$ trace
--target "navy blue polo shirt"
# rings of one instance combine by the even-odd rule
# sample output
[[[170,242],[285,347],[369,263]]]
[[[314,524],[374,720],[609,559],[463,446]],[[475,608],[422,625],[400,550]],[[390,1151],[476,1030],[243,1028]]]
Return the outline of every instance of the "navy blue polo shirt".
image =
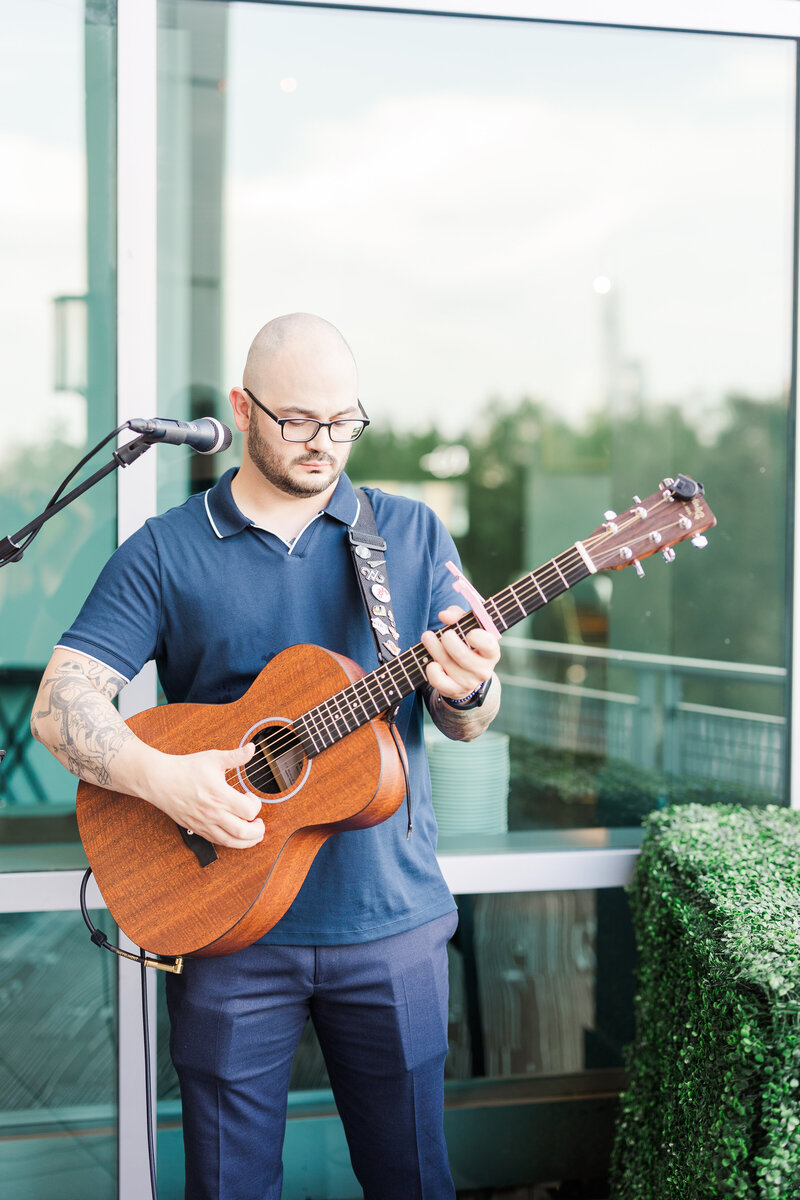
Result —
[[[375,645],[353,568],[346,530],[357,518],[358,502],[349,479],[342,474],[328,507],[310,522],[291,545],[253,523],[239,511],[231,494],[232,468],[212,489],[145,523],[111,556],[76,620],[58,644],[92,655],[128,680],[153,658],[167,702],[225,703],[241,697],[266,663],[286,646],[307,642],[343,653],[369,671],[378,665]],[[404,699],[397,723],[409,760],[415,830],[408,840],[405,804],[381,826],[335,834],[321,848],[292,907],[262,941],[283,944],[345,944],[367,941],[412,929],[455,908],[435,857],[436,829],[423,736],[422,701],[418,693]],[[444,562],[458,559],[452,539],[435,514],[419,502],[369,489],[378,528],[387,543],[387,568],[395,622],[403,649],[416,643],[425,629],[439,626],[438,612],[457,600]]]

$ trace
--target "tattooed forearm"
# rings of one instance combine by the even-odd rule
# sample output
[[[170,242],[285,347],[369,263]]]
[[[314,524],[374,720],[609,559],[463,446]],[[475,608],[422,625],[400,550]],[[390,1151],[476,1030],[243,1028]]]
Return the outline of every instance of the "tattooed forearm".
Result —
[[[126,681],[111,669],[92,658],[63,657],[54,659],[42,682],[31,719],[32,734],[50,749],[74,775],[107,787],[110,783],[109,765],[125,743],[134,737],[111,702]]]
[[[439,730],[452,740],[472,741],[485,731],[496,716],[500,703],[500,683],[495,675],[492,680],[492,684],[481,707],[460,711],[444,701],[441,695],[432,688],[427,698],[428,707],[432,720]]]

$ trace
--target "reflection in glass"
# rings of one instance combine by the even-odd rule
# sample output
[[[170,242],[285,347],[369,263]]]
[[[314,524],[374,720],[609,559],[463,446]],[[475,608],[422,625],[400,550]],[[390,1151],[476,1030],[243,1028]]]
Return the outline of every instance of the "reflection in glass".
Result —
[[[30,913],[0,916],[3,976],[0,1004],[4,1033],[0,1063],[0,1177],[9,1196],[56,1200],[68,1197],[103,1200],[116,1193],[117,1124],[116,1095],[116,1037],[117,1015],[115,959],[91,947],[80,914]]]
[[[652,807],[694,799],[786,802],[786,572],[794,127],[794,44],[778,40],[245,4],[161,3],[162,309],[175,335],[166,341],[161,384],[170,402],[201,388],[220,402],[240,373],[252,334],[271,316],[294,310],[320,311],[344,330],[360,364],[360,395],[373,420],[349,460],[353,479],[426,499],[452,528],[471,579],[488,596],[592,532],[609,509],[620,511],[679,471],[701,480],[720,523],[705,551],[684,545],[671,567],[651,557],[641,581],[631,571],[599,573],[518,627],[505,639],[503,709],[497,727],[510,736],[509,824],[513,828],[636,824]],[[172,459],[161,500],[171,504],[200,484]]]
[[[449,947],[450,973],[449,1051],[445,1077],[450,1080],[564,1075],[592,1069],[622,1066],[622,1048],[632,1036],[632,1002],[635,947],[627,901],[621,889],[591,891],[512,893],[457,896],[460,925]],[[304,1028],[292,1066],[291,1089],[299,1091],[330,1087],[322,1053],[310,1021]],[[169,1028],[162,981],[159,985],[159,1038],[158,1093],[163,1113],[173,1116],[179,1111],[179,1085],[168,1054]]]
[[[2,387],[13,419],[0,449],[2,536],[16,532],[42,510],[62,479],[88,449],[115,426],[114,363],[114,7],[101,0],[70,0],[57,4],[33,0],[28,5],[4,6],[4,37],[0,46],[0,144],[8,186],[0,199],[0,279]],[[57,640],[72,619],[114,544],[114,482],[105,481],[47,524],[22,561],[0,571],[0,745],[8,751],[0,776],[0,845],[74,840],[74,780],[30,737],[28,719],[38,680]],[[30,63],[37,63],[37,87],[30,87]]]

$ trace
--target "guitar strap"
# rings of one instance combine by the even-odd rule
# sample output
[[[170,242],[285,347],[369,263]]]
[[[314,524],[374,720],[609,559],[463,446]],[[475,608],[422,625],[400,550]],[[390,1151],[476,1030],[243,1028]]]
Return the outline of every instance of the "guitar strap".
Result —
[[[400,652],[399,637],[392,606],[386,561],[387,542],[379,535],[372,506],[368,495],[362,488],[354,490],[359,503],[358,517],[349,530],[350,549],[360,590],[372,631],[380,663],[388,663]]]
[[[386,562],[386,541],[379,535],[372,505],[368,495],[361,487],[354,491],[359,503],[358,517],[348,531],[351,555],[359,587],[375,642],[379,660],[382,664],[390,662],[400,653],[399,634],[395,623]],[[408,835],[412,832],[411,793],[404,753],[394,726],[400,705],[398,701],[388,712],[386,718],[396,744],[405,778],[408,819]]]

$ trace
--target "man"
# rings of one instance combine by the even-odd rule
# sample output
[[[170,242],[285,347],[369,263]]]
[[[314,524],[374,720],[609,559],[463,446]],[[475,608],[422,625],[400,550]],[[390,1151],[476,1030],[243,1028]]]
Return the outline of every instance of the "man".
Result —
[[[377,655],[352,564],[347,533],[359,514],[357,498],[344,470],[351,446],[368,421],[358,399],[356,367],[348,345],[333,325],[306,313],[274,319],[258,333],[249,351],[242,384],[229,393],[236,425],[246,435],[242,463],[202,496],[148,522],[115,553],[45,671],[32,719],[33,732],[72,772],[93,783],[148,800],[181,825],[220,845],[246,850],[262,840],[270,806],[228,784],[225,772],[248,761],[254,747],[173,756],[144,745],[122,722],[111,700],[148,659],[155,658],[167,701],[221,703],[239,698],[272,655],[291,644],[309,642],[339,651],[370,669]],[[411,837],[403,807],[382,825],[333,835],[322,847],[288,913],[257,943],[228,957],[188,959],[183,975],[168,977],[172,1056],[182,1088],[188,1200],[279,1200],[289,1071],[299,1036],[309,1015],[315,1025],[365,1200],[450,1200],[454,1195],[443,1136],[443,1067],[447,1046],[447,942],[455,927],[454,904],[435,861],[435,829],[422,736],[421,698],[417,693],[404,700],[396,723],[407,750],[414,817]],[[497,639],[481,628],[468,635],[468,645],[451,629],[436,638],[429,628],[458,620],[445,561],[457,557],[452,541],[436,517],[421,504],[373,490],[371,498],[380,535],[386,540],[390,612],[405,647],[422,640],[429,653],[427,703],[434,722],[451,738],[470,740],[488,726],[499,705]]]

